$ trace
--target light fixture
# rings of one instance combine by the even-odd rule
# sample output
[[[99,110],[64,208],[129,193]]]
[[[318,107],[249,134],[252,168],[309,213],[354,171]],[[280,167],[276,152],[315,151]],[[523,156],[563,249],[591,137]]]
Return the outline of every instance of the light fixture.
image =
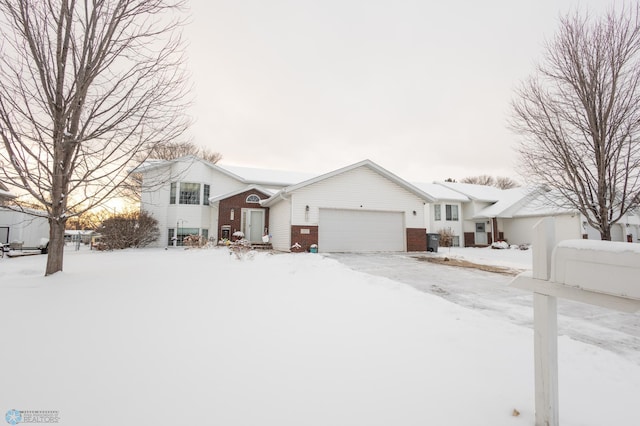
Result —
[[[412,212],[415,217],[417,214],[417,213],[414,209],[413,212]]]

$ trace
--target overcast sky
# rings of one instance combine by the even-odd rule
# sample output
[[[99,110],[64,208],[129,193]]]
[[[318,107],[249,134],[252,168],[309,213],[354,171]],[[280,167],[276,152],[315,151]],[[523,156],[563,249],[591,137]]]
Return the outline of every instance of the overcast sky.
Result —
[[[513,149],[517,137],[508,129],[509,105],[517,85],[534,71],[534,64],[542,57],[544,41],[555,33],[559,15],[577,7],[598,13],[611,4],[604,0],[438,0],[191,0],[192,20],[185,32],[189,45],[189,64],[195,96],[191,134],[194,142],[222,153],[224,164],[323,173],[367,158],[408,180],[427,182],[483,174],[507,176],[521,180],[513,169],[516,158]]]

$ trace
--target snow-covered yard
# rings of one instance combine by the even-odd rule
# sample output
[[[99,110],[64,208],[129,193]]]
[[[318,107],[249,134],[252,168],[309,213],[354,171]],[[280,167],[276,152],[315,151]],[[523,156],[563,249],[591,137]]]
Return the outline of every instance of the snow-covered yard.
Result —
[[[533,363],[532,332],[529,328],[420,290],[399,281],[359,272],[330,257],[311,254],[258,254],[240,261],[223,249],[187,250],[147,249],[116,252],[67,251],[64,273],[43,279],[45,255],[0,260],[0,325],[4,342],[0,354],[0,410],[54,410],[64,425],[386,425],[533,425]],[[639,425],[640,365],[628,357],[563,336],[559,339],[560,375],[560,417],[563,425]],[[446,276],[450,282],[495,276],[451,267]],[[442,266],[420,262],[425,286],[442,273],[429,274]]]

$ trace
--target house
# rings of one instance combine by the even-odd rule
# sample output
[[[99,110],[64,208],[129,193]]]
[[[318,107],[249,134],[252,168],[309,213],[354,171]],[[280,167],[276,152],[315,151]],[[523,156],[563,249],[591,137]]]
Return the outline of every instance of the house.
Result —
[[[16,196],[10,192],[9,188],[2,182],[0,182],[0,206],[5,205],[10,201],[17,197]]]
[[[49,239],[49,224],[47,218],[31,214],[27,211],[20,211],[4,207],[0,207],[0,243],[5,244],[13,243],[18,247],[40,247],[45,246]]]
[[[49,224],[47,218],[43,217],[42,213],[34,210],[20,210],[10,207],[11,201],[17,198],[4,183],[0,182],[0,244],[12,244],[18,247],[42,247],[47,244],[49,237]]]
[[[450,182],[438,182],[433,185],[444,187],[469,199],[461,201],[462,213],[460,217],[464,246],[484,246],[500,239],[516,245],[532,243],[532,227],[543,217],[555,217],[556,235],[561,239],[579,238],[600,239],[600,233],[588,225],[585,218],[576,210],[552,206],[547,200],[547,192],[540,189],[521,187],[504,190],[488,186]],[[612,227],[612,241],[620,241],[637,242],[640,230],[640,217],[635,213],[630,213]],[[438,224],[433,222],[432,229],[439,229]]]
[[[270,209],[270,231],[273,247],[281,251],[300,246],[300,250],[306,250],[316,243],[320,252],[426,251],[426,225],[424,213],[425,205],[434,199],[418,188],[369,160],[365,160],[282,189],[260,204]]]
[[[313,245],[319,252],[426,251],[427,233],[435,233],[445,230],[452,234],[454,246],[485,246],[501,239],[513,244],[531,244],[533,225],[543,217],[556,216],[557,232],[562,238],[600,237],[576,211],[551,207],[545,201],[543,191],[527,188],[500,189],[488,186],[450,182],[410,183],[368,159],[321,175],[211,164],[192,155],[174,160],[147,162],[135,170],[142,175],[141,208],[157,219],[161,235],[157,246],[182,246],[185,238],[194,235],[215,243],[234,239],[238,235],[255,244],[267,239],[275,249],[283,251],[309,251]],[[640,217],[632,213],[613,228],[613,239],[617,241],[638,241],[640,233]]]
[[[445,231],[452,235],[451,245],[455,247],[461,246],[462,242],[460,238],[464,234],[463,227],[464,220],[462,215],[463,207],[471,201],[469,197],[457,191],[455,191],[437,183],[415,183],[414,185],[432,197],[433,201],[425,206],[424,212],[427,224],[427,229],[429,233],[438,233],[441,231]]]
[[[216,165],[194,156],[186,156],[175,160],[146,162],[134,171],[142,175],[141,209],[152,215],[158,222],[161,236],[156,246],[182,246],[185,237],[195,235],[214,242],[224,239],[231,239],[234,233],[241,232],[251,241],[260,242],[267,229],[269,221],[268,209],[260,205],[261,201],[268,198],[282,188],[314,176],[311,174]]]
[[[158,246],[182,245],[184,238],[189,235],[198,235],[214,242],[232,238],[235,233],[242,232],[246,240],[259,243],[266,234],[275,249],[286,251],[293,249],[307,250],[314,244],[322,251],[424,251],[426,247],[426,225],[423,207],[433,199],[421,190],[369,160],[364,161],[321,175],[216,165],[189,155],[176,160],[147,162],[135,170],[143,176],[141,208],[158,220],[161,236]]]

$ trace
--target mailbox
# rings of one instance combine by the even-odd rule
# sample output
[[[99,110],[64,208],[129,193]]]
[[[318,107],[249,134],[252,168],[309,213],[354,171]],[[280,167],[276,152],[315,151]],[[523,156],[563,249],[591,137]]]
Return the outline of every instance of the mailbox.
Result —
[[[640,300],[640,244],[632,244],[619,242],[584,240],[565,240],[559,242],[554,248],[551,261],[550,281],[594,292]]]

